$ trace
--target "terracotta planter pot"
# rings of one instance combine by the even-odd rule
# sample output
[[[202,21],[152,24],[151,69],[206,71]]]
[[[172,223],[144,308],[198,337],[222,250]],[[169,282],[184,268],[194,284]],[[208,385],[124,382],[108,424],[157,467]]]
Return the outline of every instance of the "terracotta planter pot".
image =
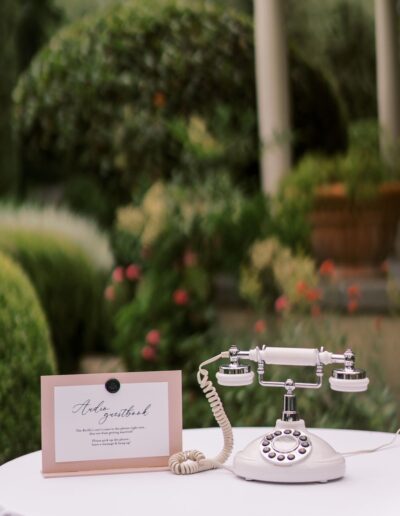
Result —
[[[312,232],[311,236],[313,252],[318,262],[331,258],[339,267],[352,268],[377,269],[388,256],[393,252],[397,228],[400,217],[400,181],[384,183],[380,188],[378,195],[373,199],[356,203],[349,201],[343,184],[326,185],[318,189],[316,196],[314,209],[311,215]]]

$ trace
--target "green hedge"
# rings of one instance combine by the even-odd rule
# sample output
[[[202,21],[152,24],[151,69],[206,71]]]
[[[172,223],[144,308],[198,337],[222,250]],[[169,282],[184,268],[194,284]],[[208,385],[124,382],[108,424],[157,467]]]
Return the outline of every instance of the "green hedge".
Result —
[[[26,229],[13,229],[0,227],[0,249],[14,258],[23,268],[35,287],[48,319],[58,361],[60,372],[65,373],[75,372],[80,357],[84,351],[106,345],[103,341],[106,336],[106,329],[102,311],[102,294],[106,278],[104,274],[98,271],[79,246],[67,238],[55,234]]]
[[[40,375],[55,374],[55,365],[48,329],[45,317],[36,294],[29,280],[19,267],[4,255],[0,254],[0,400],[0,464],[15,457],[40,448]]]
[[[258,146],[255,99],[253,27],[251,20],[232,11],[167,2],[143,1],[123,4],[63,29],[37,57],[15,89],[16,126],[29,166],[25,171],[26,181],[53,181],[79,174],[94,177],[115,205],[129,198],[132,185],[175,174],[202,175],[221,167],[229,170],[237,178],[258,180]],[[306,149],[330,153],[347,147],[347,134],[340,103],[323,73],[309,64],[296,50],[290,50],[290,73],[295,156],[301,155]]]

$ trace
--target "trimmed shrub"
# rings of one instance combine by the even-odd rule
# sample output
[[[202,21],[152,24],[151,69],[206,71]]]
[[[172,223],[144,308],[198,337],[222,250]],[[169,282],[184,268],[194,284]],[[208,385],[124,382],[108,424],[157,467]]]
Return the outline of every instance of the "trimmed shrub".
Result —
[[[57,356],[60,371],[64,373],[75,372],[81,353],[89,350],[106,348],[109,335],[108,319],[103,311],[103,290],[112,262],[104,251],[106,244],[103,237],[90,231],[90,225],[85,228],[85,221],[77,221],[74,241],[72,237],[70,223],[76,219],[68,216],[65,212],[58,213],[50,209],[42,211],[45,215],[54,217],[46,224],[40,225],[41,212],[32,208],[15,210],[12,218],[12,209],[3,208],[0,212],[0,249],[10,255],[22,266],[34,285],[47,315]],[[92,246],[90,250],[78,241],[86,237],[86,246]]]
[[[53,182],[77,174],[98,177],[114,206],[129,199],[133,186],[176,174],[201,176],[221,168],[227,168],[234,177],[248,181],[257,177],[258,145],[255,99],[253,27],[249,19],[229,10],[164,2],[160,7],[157,2],[147,1],[121,5],[63,29],[40,54],[20,81],[15,91],[17,130],[29,163],[26,179]],[[340,104],[329,83],[321,71],[309,65],[294,49],[290,51],[290,65],[295,156],[301,155],[306,149],[330,153],[346,147],[347,134]]]
[[[9,258],[0,253],[0,378],[0,464],[21,455],[40,448],[40,375],[55,374],[55,364],[46,320],[35,291],[30,282],[19,266],[12,262]]]
[[[11,204],[0,204],[0,229],[5,228],[19,230],[26,230],[56,234],[78,245],[97,269],[107,271],[111,269],[113,262],[113,255],[109,243],[107,235],[99,229],[97,225],[92,221],[63,209],[53,206],[48,206],[44,207],[24,204],[20,206],[15,206]]]

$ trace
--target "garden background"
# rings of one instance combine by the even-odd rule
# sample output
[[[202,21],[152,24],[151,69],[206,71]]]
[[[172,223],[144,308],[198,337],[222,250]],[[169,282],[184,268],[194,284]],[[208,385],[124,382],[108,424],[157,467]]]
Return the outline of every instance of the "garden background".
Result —
[[[311,215],[316,203],[315,193],[321,185],[340,182],[353,207],[365,202],[373,205],[382,185],[398,179],[399,170],[397,158],[389,165],[380,159],[377,114],[374,17],[372,2],[365,0],[285,1],[291,106],[293,169],[274,198],[260,191],[252,4],[249,0],[217,0],[201,1],[139,0],[120,3],[112,0],[3,0],[0,7],[0,109],[0,375],[0,463],[39,447],[39,378],[41,374],[126,370],[183,369],[184,425],[190,428],[215,424],[194,378],[198,363],[234,343],[245,348],[265,344],[321,348],[341,353],[350,345],[371,377],[370,391],[357,397],[328,390],[300,393],[299,409],[311,426],[394,430],[399,424],[400,383],[397,370],[400,293],[398,278],[398,249],[379,245],[371,278],[345,274],[334,256],[318,256],[313,245]],[[219,389],[233,425],[271,425],[281,411],[281,393],[267,392],[256,385],[243,389]],[[286,372],[278,368],[268,374],[280,379]]]

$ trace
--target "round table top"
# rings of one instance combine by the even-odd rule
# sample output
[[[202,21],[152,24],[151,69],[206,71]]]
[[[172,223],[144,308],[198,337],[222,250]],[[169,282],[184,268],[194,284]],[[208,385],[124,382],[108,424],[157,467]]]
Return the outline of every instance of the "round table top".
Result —
[[[223,469],[186,476],[176,476],[168,471],[124,474],[54,478],[43,478],[41,474],[41,452],[30,453],[0,466],[0,505],[23,516],[131,516],[135,514],[184,516],[198,516],[208,514],[240,515],[248,513],[278,515],[287,511],[298,516],[360,515],[365,516],[398,516],[400,509],[399,473],[400,447],[396,446],[376,453],[354,456],[346,459],[347,469],[345,478],[333,482],[308,484],[276,484],[246,481]],[[343,452],[375,447],[389,441],[394,435],[386,433],[344,430],[315,429],[311,431],[326,440],[338,451]],[[215,456],[221,448],[222,438],[220,428],[185,430],[183,434],[184,449],[198,448],[210,457]],[[235,452],[241,449],[249,442],[265,433],[267,429],[257,428],[234,428]]]

